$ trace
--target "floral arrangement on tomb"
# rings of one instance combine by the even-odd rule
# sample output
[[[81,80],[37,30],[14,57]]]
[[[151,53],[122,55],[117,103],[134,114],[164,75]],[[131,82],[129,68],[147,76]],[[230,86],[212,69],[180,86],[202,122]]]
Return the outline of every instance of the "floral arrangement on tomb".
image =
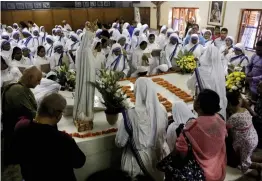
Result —
[[[242,91],[243,87],[244,89],[246,75],[245,74],[244,72],[236,71],[231,73],[226,77],[226,88],[229,92],[238,91]]]
[[[69,69],[69,67],[65,64],[61,65],[56,71],[58,80],[58,82],[62,87],[65,90],[73,91],[75,89],[76,79],[76,74],[75,70],[71,69]]]
[[[101,94],[103,99],[102,104],[104,104],[106,108],[106,113],[109,114],[116,114],[121,113],[122,109],[126,107],[126,99],[128,98],[122,90],[122,86],[121,86],[117,83],[121,78],[121,76],[117,73],[113,71],[104,69],[100,69],[97,74],[98,78],[97,78],[96,82],[92,83],[95,87]]]
[[[182,73],[192,73],[196,67],[197,65],[197,61],[196,63],[195,58],[193,54],[193,53],[190,52],[185,50],[186,51],[180,51],[178,54],[177,59],[176,57],[176,62],[178,66],[181,69]]]

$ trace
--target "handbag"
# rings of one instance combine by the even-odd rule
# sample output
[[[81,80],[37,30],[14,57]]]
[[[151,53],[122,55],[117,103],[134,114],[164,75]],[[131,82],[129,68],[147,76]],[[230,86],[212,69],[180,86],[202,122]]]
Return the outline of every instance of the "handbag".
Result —
[[[182,132],[186,140],[188,146],[188,150],[187,155],[183,158],[179,155],[181,154],[172,155],[172,153],[171,153],[161,161],[157,164],[157,169],[163,172],[165,172],[165,180],[168,181],[205,181],[204,171],[203,170],[200,166],[195,157],[193,153],[192,146],[190,142],[183,131]]]

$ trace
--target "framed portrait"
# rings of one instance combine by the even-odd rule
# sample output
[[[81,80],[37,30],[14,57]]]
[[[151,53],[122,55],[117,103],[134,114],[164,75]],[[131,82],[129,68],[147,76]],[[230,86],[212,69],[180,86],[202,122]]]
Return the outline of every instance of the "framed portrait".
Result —
[[[75,7],[77,8],[81,8],[82,6],[82,2],[80,1],[75,1]]]
[[[90,7],[89,2],[84,2],[84,7],[86,8]]]
[[[43,8],[45,9],[49,9],[50,7],[50,2],[43,2]]]
[[[97,1],[97,6],[99,7],[103,7],[103,1]]]
[[[91,1],[90,3],[90,7],[96,7],[96,1]]]
[[[15,4],[16,3],[7,3],[7,9],[10,10],[16,9]]]
[[[37,9],[41,9],[42,7],[42,3],[40,2],[36,2],[38,3],[34,3],[34,8]]]
[[[109,7],[110,5],[110,1],[104,1],[104,5],[105,7]]]
[[[33,3],[25,3],[25,8],[28,9],[33,9]]]
[[[24,3],[16,3],[16,9],[21,9],[21,10],[25,9]]]
[[[226,2],[224,1],[211,1],[209,4],[208,20],[207,24],[209,25],[218,26],[223,26],[224,21],[224,17],[226,9]]]

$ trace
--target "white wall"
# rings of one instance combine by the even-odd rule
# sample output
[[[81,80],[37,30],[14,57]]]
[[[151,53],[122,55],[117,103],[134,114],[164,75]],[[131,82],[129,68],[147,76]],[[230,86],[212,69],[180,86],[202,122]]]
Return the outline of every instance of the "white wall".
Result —
[[[199,24],[200,28],[204,28],[208,26],[207,23],[209,5],[209,1],[169,1],[164,3],[163,3],[161,7],[161,13],[160,24],[163,25],[168,25],[170,28],[171,24],[172,8],[175,7],[194,7],[199,8],[199,11],[197,15],[197,23]],[[228,1],[226,5],[226,10],[224,18],[224,23],[223,27],[227,27],[229,31],[229,35],[233,36],[236,39],[238,35],[238,31],[241,18],[241,9],[262,9],[262,2],[260,1]],[[156,16],[156,9],[154,9],[155,5],[153,4],[149,1],[142,1],[138,4],[134,4],[135,7],[151,7],[151,13],[150,22],[151,28],[155,28],[157,27]]]

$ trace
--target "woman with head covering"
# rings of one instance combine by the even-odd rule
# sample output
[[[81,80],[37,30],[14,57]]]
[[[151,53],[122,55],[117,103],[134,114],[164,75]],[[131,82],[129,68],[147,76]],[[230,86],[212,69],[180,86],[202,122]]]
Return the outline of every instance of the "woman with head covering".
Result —
[[[121,45],[123,54],[127,59],[128,62],[130,62],[131,58],[131,45],[127,43],[127,41],[126,36],[121,34],[119,38],[118,36],[117,44],[118,43]]]
[[[42,38],[39,33],[39,30],[37,28],[33,28],[32,30],[33,38],[35,42],[37,45],[34,45],[38,47],[39,46],[43,44],[42,39]]]
[[[19,30],[19,27],[17,23],[14,23],[13,26],[13,30],[15,31]]]
[[[105,55],[102,51],[102,45],[101,41],[96,41],[98,42],[94,42],[94,46],[92,50],[95,60],[94,59],[95,63],[95,67],[97,71],[98,70],[105,68],[106,64],[106,59]]]
[[[225,76],[223,66],[220,58],[220,54],[217,48],[218,47],[212,46],[207,47],[207,48],[204,53],[201,57],[200,60],[200,64],[201,66],[196,69],[195,72],[188,81],[187,84],[188,88],[192,91],[196,93],[196,95],[202,90],[206,88],[206,89],[210,89],[214,91],[219,95],[220,99],[220,109],[221,107],[220,113],[225,119],[226,117],[226,110],[227,104],[226,93]]]
[[[6,29],[7,34],[8,32],[8,34],[10,38],[13,32],[13,28],[11,26],[7,26]]]
[[[156,35],[153,33],[149,33],[148,38],[148,43],[147,50],[148,48],[149,52],[152,52],[152,50],[159,49],[160,49],[160,46],[159,45],[156,41]]]
[[[169,125],[167,131],[167,143],[171,152],[172,152],[175,147],[177,138],[180,135],[179,130],[180,125],[183,124],[185,125],[189,120],[196,117],[189,108],[186,103],[182,102],[178,102],[174,104],[173,103],[172,110],[173,120],[174,122]]]
[[[190,38],[190,40],[189,44],[188,44],[184,47],[184,51],[187,51],[193,53],[194,57],[198,59],[199,59],[202,54],[204,50],[203,46],[199,43],[199,36],[196,34],[192,34]]]
[[[132,65],[133,71],[130,72],[132,73],[131,77],[137,77],[141,75],[146,75],[149,71],[149,59],[147,55],[145,54],[147,46],[147,38],[143,38],[139,39],[139,44],[135,49],[133,52],[132,57]]]
[[[51,57],[51,56],[53,52],[53,47],[54,41],[53,36],[49,35],[47,35],[46,40],[46,42],[44,46],[46,51],[46,55],[47,57]]]
[[[99,30],[96,30],[94,40],[93,38],[92,44],[92,48],[94,45],[94,43],[101,40],[101,34],[103,30],[101,29],[97,29]]]
[[[131,38],[128,30],[130,26],[130,24],[126,22],[127,23],[124,23],[122,30],[123,28],[122,33],[124,35],[126,39],[126,43],[130,45],[131,45]]]
[[[57,69],[58,68],[62,65],[65,64],[71,69],[75,69],[75,64],[74,60],[71,57],[68,52],[64,52],[64,49],[62,44],[60,44],[62,43],[58,41],[54,43],[53,48],[54,46],[54,51],[51,57],[50,58],[50,69],[53,70]]]
[[[132,39],[131,40],[131,44],[132,50],[135,50],[138,45],[139,41],[139,35],[140,29],[139,28],[135,28],[133,32]]]
[[[80,40],[79,36],[75,33],[71,33],[70,40],[72,40],[68,42],[71,42],[67,45],[69,46],[65,48],[67,49],[65,50],[69,51],[69,55],[70,54],[72,59],[75,59],[76,51],[80,45]]]
[[[123,55],[122,48],[120,44],[118,43],[114,43],[112,47],[107,59],[106,64],[106,68],[123,74],[123,77],[126,77],[130,69],[128,64],[126,56]]]
[[[53,28],[52,31],[52,36],[55,37],[56,35],[56,28]]]
[[[20,32],[18,31],[14,31],[12,35],[12,37],[9,41],[11,45],[11,47],[21,46],[19,45],[21,45],[20,36]]]
[[[108,57],[109,54],[111,49],[109,46],[109,40],[103,39],[104,38],[101,39],[102,53],[106,56],[104,57]]]
[[[1,57],[1,87],[5,86],[7,84],[16,82],[21,78],[22,74],[18,68],[16,67],[10,66],[7,61],[2,55]]]
[[[178,54],[182,49],[182,45],[180,44],[179,43],[179,38],[177,34],[176,33],[172,33],[169,37],[169,39],[166,46],[165,47],[162,53],[163,62],[165,62],[168,66],[169,69],[173,67],[173,64],[176,65],[175,61],[174,63],[174,58],[177,58]]]
[[[168,146],[166,142],[166,128],[168,124],[167,113],[163,106],[159,102],[153,81],[151,79],[140,77],[136,82],[134,88],[135,95],[136,99],[135,108],[129,109],[122,114],[124,118],[121,122],[115,139],[116,144],[118,147],[125,148],[125,152],[123,152],[122,157],[121,166],[122,170],[127,171],[130,176],[134,177],[140,174],[142,174],[150,177],[154,180],[160,181],[164,179],[164,175],[156,169],[156,163],[164,157],[170,152]]]
[[[112,26],[112,35],[110,39],[114,40],[112,41],[117,41],[117,40],[120,35],[120,33],[118,29],[117,28],[117,23],[113,23]]]
[[[34,58],[33,64],[40,70],[43,72],[48,73],[50,70],[49,71],[50,67],[50,61],[48,57],[46,57],[46,51],[44,46],[39,46],[37,50],[37,54]],[[43,67],[44,66],[49,66],[49,68]]]
[[[204,30],[203,32],[203,36],[205,40],[205,48],[212,44],[213,40],[212,42],[212,34],[211,30]]]
[[[149,28],[147,24],[145,24],[140,28],[139,39],[144,38],[142,39],[147,39],[147,37],[149,33],[148,27]]]
[[[245,49],[243,45],[244,44],[238,43],[234,46],[234,52],[231,56],[229,61],[228,66],[231,72],[232,71],[242,71],[243,69],[244,73],[246,71],[244,71],[246,66],[248,65],[249,61],[248,57],[245,54]]]
[[[30,67],[28,66],[33,65],[33,63],[29,58],[25,57],[23,57],[23,55],[22,50],[18,47],[14,47],[12,55],[12,66],[24,68]]]
[[[48,34],[45,30],[45,27],[44,26],[40,26],[40,33],[39,33],[42,39],[42,44],[43,46],[46,42],[46,38]]]
[[[63,45],[61,46],[65,46],[66,42],[64,37],[63,34],[62,30],[59,28],[57,28],[56,31],[56,35],[54,39],[54,40],[59,42]]]
[[[1,39],[4,39],[8,41],[10,38],[9,34],[7,32],[3,32],[1,35]]]
[[[166,35],[167,29],[166,25],[163,25],[160,30],[160,32],[156,40],[157,44],[159,45],[161,49],[163,49],[165,44],[166,39]]]
[[[7,62],[10,62],[12,60],[11,57],[12,52],[11,45],[9,42],[9,41],[2,39],[1,41],[0,39],[1,45],[1,56],[3,56]]]
[[[234,53],[234,41],[233,37],[229,36],[227,36],[225,40],[226,44],[221,47],[220,50],[221,56],[221,60],[223,64],[225,75],[229,74],[228,73],[228,64],[230,60],[231,56],[232,57]]]
[[[82,32],[83,34],[83,30],[79,29],[76,31],[76,34],[79,36]]]
[[[142,26],[142,24],[140,23],[139,24],[138,22],[137,27],[139,30]]]
[[[28,48],[23,45],[22,44],[21,48],[23,56],[23,58],[22,56],[23,62],[30,62],[31,66],[33,63],[33,57],[29,48]]]
[[[38,43],[37,45],[37,41],[35,41],[31,34],[28,30],[24,30],[23,29],[22,34],[24,38],[22,41],[22,46],[24,46],[28,48],[29,49],[30,49],[31,54],[34,55],[37,49]]]

